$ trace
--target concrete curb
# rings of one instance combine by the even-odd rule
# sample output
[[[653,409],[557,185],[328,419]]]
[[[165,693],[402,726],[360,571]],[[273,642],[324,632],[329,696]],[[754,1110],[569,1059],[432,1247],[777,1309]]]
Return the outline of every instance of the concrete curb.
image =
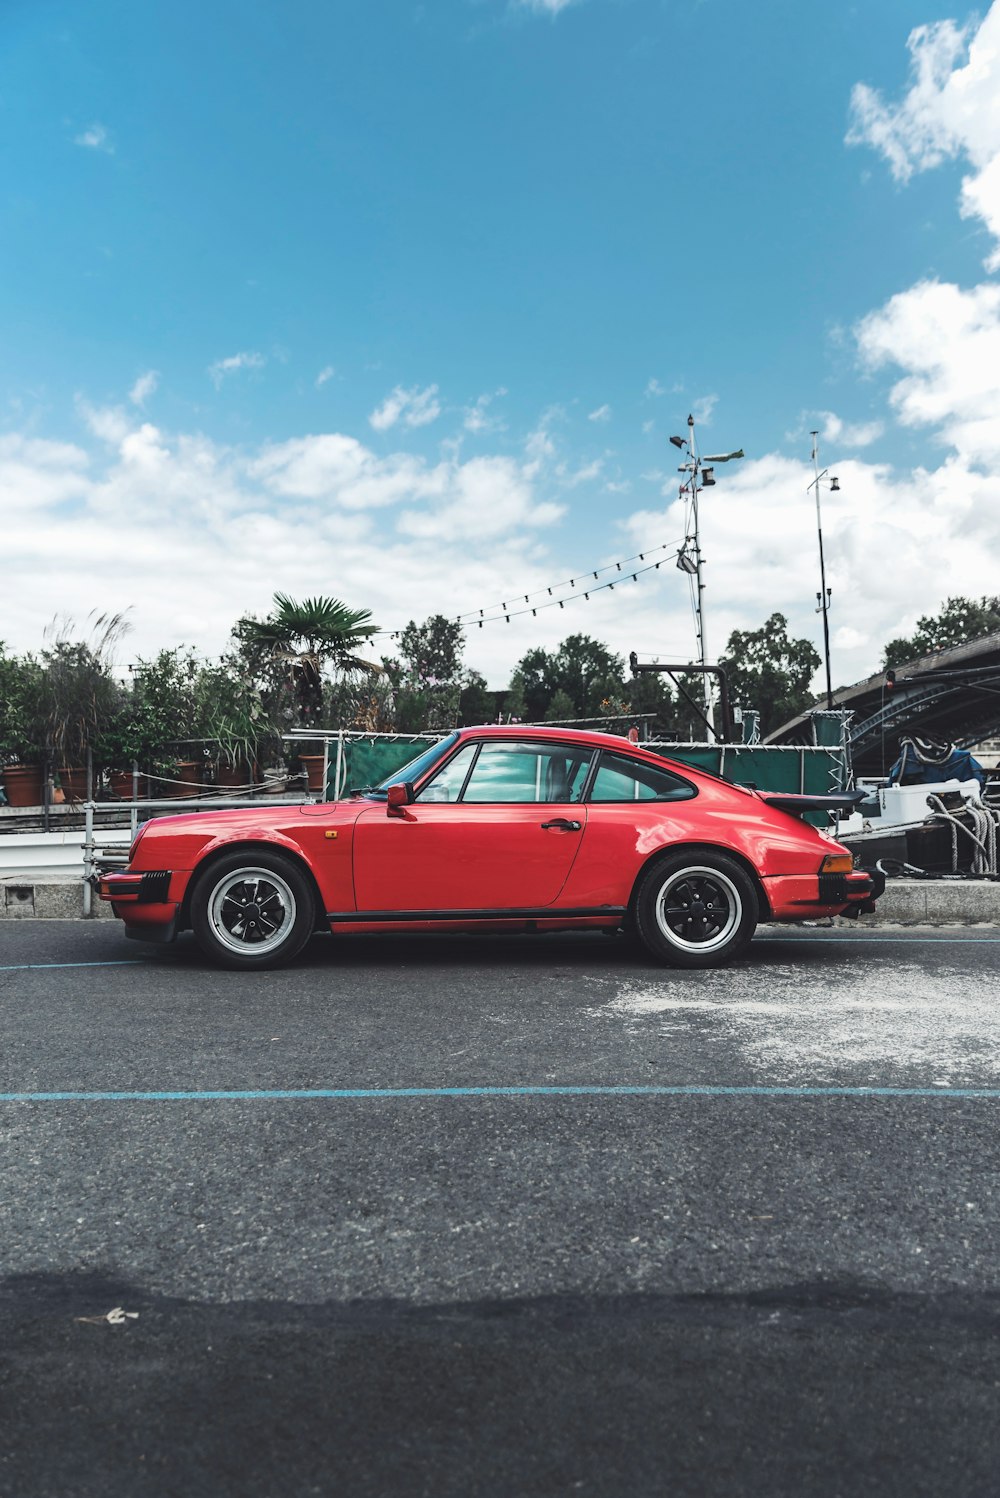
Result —
[[[925,926],[986,924],[1000,926],[1000,881],[960,880],[890,880],[873,916],[863,916],[856,922],[838,918],[836,925],[845,927],[903,925]],[[24,876],[0,880],[0,919],[62,919],[83,917],[83,884],[81,879],[33,881]],[[114,918],[110,907],[95,896],[92,900],[92,918]]]
[[[63,919],[84,918],[84,887],[82,878],[37,881],[25,876],[0,880],[0,919]],[[109,905],[99,900],[95,891],[92,896],[91,918],[115,918]]]
[[[905,925],[962,925],[983,924],[1000,925],[1000,880],[896,880],[889,881],[874,914],[860,917],[858,922],[864,926]],[[847,925],[852,923],[840,919],[837,924]]]

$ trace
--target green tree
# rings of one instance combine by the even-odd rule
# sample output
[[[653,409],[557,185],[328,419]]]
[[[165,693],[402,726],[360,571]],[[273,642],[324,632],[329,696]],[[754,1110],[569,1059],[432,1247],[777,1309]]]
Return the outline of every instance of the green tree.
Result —
[[[600,642],[585,634],[568,636],[552,654],[537,646],[525,654],[513,672],[504,711],[530,722],[551,721],[553,700],[560,694],[560,709],[569,704],[569,710],[554,713],[560,719],[610,716],[629,711],[629,688],[625,685],[623,660]],[[516,712],[512,704],[523,705],[524,713]]]
[[[575,717],[604,717],[624,704],[629,694],[624,679],[624,663],[621,657],[611,651],[602,643],[582,633],[568,636],[561,644],[552,661],[552,678],[556,691],[561,690],[572,700]]]
[[[554,694],[549,703],[544,716],[546,721],[564,723],[571,722],[576,715],[574,703],[565,690],[559,688]]]
[[[459,714],[462,725],[471,726],[491,723],[496,718],[496,694],[488,689],[486,678],[476,671],[469,669],[464,674],[464,681],[459,702]]]
[[[465,640],[464,629],[460,623],[439,614],[427,618],[421,626],[411,620],[400,634],[399,651],[410,679],[421,688],[453,687],[460,681]]]
[[[809,685],[821,663],[820,656],[809,640],[789,638],[785,615],[775,612],[757,631],[733,631],[725,648],[732,704],[756,709],[760,712],[761,734],[765,735],[802,711],[814,701]]]
[[[542,647],[535,647],[522,658],[512,676],[504,711],[521,721],[531,722],[542,721],[556,687],[552,680],[551,657]]]
[[[909,637],[898,637],[889,641],[883,650],[883,669],[893,668],[942,649],[961,644],[1000,630],[1000,596],[983,596],[977,599],[959,596],[948,598],[938,614],[919,617],[915,633]]]
[[[47,746],[59,767],[83,765],[88,749],[94,747],[102,730],[113,716],[118,706],[121,690],[112,673],[113,649],[130,626],[123,615],[92,614],[90,618],[91,632],[88,639],[73,639],[74,625],[71,619],[57,619],[45,633],[50,642],[42,651],[43,697]]]
[[[197,688],[199,664],[193,651],[179,647],[160,651],[151,659],[139,659],[132,669],[131,683],[120,694],[116,709],[100,738],[98,746],[100,757],[106,767],[125,770],[136,760],[144,771],[172,774],[178,747],[202,736]]]
[[[29,654],[22,657],[8,655],[0,641],[0,763],[40,763],[43,756],[46,732],[43,692],[43,671],[39,662]]]
[[[628,687],[630,712],[635,715],[655,714],[655,718],[649,722],[650,737],[674,737],[679,731],[679,712],[667,679],[662,673],[644,672],[633,677]]]
[[[368,609],[352,609],[337,599],[319,596],[299,602],[282,593],[274,593],[274,609],[263,621],[247,615],[236,622],[233,632],[234,648],[251,675],[255,678],[273,718],[284,726],[324,726],[324,671],[331,671],[341,675],[360,674],[372,676],[383,668],[356,654],[357,649],[379,631]]]
[[[395,691],[397,728],[405,732],[418,732],[426,729],[435,730],[453,726],[458,719],[463,690],[469,682],[462,666],[465,636],[462,624],[441,615],[429,616],[421,625],[411,620],[399,635],[399,657],[382,659]]]

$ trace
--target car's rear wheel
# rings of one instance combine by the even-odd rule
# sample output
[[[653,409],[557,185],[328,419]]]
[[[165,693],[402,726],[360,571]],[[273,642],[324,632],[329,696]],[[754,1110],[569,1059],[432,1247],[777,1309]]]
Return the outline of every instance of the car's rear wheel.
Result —
[[[658,960],[677,967],[698,968],[723,965],[745,950],[754,935],[758,916],[757,896],[753,881],[741,865],[724,855],[693,849],[689,854],[681,851],[658,860],[646,873],[636,895],[636,925],[643,944]]]
[[[191,900],[191,923],[200,946],[215,962],[240,969],[267,968],[291,961],[305,944],[315,925],[315,901],[310,882],[295,862],[269,852],[250,851],[226,856],[213,863],[197,881]]]

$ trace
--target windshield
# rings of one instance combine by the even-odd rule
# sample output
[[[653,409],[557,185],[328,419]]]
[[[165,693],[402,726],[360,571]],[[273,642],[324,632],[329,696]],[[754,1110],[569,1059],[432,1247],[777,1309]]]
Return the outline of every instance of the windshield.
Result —
[[[458,738],[458,732],[453,732],[446,737],[424,750],[420,755],[389,775],[375,787],[364,787],[363,794],[384,794],[390,785],[406,782],[417,782],[454,744]]]

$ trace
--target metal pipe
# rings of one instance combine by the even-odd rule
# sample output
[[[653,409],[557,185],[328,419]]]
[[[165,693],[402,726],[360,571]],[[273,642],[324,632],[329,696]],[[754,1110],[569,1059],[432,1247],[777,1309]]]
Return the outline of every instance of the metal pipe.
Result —
[[[94,816],[94,803],[88,789],[88,797],[85,807],[85,834],[83,850],[84,877],[83,892],[83,915],[86,919],[92,915],[92,898],[93,892],[91,880],[94,872],[95,861]],[[89,750],[88,752],[88,782],[90,777]]]
[[[334,799],[338,799],[341,793],[344,746],[344,732],[342,728],[338,733],[335,772]]]
[[[678,689],[693,706],[692,699],[672,673],[679,672],[692,672],[715,676],[719,679],[720,697],[720,715],[722,719],[721,732],[716,730],[708,714],[703,720],[718,742],[733,741],[734,732],[728,685],[728,676],[725,666],[719,665],[680,663],[639,663],[637,653],[632,651],[629,658],[630,668],[634,675],[645,672],[664,672],[670,675]]]
[[[818,466],[818,432],[814,431],[812,455],[814,466],[814,483],[808,487],[815,488],[815,497],[821,580],[818,611],[822,613],[826,683],[827,710],[833,710],[829,629],[828,619],[830,596],[825,580],[825,567],[821,517],[820,495],[821,479],[826,475],[826,469],[821,476]]]

